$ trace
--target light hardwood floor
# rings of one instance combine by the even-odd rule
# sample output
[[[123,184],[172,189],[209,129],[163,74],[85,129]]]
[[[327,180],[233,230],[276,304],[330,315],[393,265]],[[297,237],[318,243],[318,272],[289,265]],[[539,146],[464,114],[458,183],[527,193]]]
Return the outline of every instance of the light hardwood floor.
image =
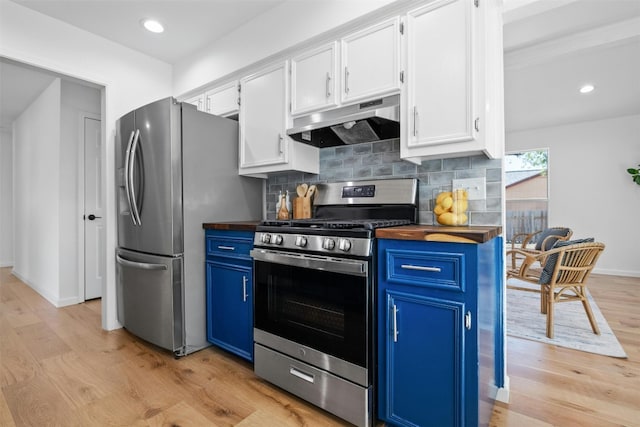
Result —
[[[100,328],[100,300],[57,309],[3,268],[0,276],[0,426],[102,426],[109,425],[130,426],[344,426],[340,420],[254,377],[250,364],[213,347],[198,352],[179,360],[140,341],[123,330],[107,332]],[[629,356],[627,360],[594,355],[520,339],[508,338],[508,369],[511,382],[511,401],[509,405],[497,403],[490,426],[640,426],[640,279],[593,275],[591,280],[590,291]]]

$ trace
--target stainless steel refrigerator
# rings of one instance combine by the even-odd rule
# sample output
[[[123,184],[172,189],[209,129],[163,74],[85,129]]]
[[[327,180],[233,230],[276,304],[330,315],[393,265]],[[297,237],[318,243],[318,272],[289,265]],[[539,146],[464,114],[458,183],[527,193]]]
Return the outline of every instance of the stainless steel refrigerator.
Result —
[[[118,194],[118,247],[116,251],[116,289],[118,320],[131,333],[151,343],[174,352],[175,356],[182,356],[208,346],[206,335],[205,266],[203,222],[258,220],[262,217],[262,180],[238,176],[238,122],[200,112],[192,105],[178,102],[173,98],[165,98],[132,111],[119,119],[116,128],[116,171]]]

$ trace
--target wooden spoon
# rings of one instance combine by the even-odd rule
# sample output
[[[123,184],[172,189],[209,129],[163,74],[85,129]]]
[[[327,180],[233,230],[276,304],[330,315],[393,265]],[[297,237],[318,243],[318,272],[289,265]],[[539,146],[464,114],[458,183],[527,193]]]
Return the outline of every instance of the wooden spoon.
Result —
[[[306,194],[308,190],[308,185],[305,183],[298,185],[296,188],[297,195],[300,197],[305,197]]]
[[[305,197],[310,198],[312,198],[315,194],[317,189],[316,185],[310,185],[306,193]]]

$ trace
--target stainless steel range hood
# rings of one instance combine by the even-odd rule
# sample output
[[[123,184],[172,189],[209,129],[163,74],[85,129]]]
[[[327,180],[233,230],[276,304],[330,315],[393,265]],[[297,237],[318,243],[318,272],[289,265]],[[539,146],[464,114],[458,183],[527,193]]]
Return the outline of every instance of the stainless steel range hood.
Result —
[[[354,144],[395,138],[399,138],[400,134],[399,117],[400,119],[399,95],[393,95],[375,100],[351,105],[323,112],[312,114],[294,119],[292,128],[287,130],[287,134],[294,140],[321,148],[349,144]]]

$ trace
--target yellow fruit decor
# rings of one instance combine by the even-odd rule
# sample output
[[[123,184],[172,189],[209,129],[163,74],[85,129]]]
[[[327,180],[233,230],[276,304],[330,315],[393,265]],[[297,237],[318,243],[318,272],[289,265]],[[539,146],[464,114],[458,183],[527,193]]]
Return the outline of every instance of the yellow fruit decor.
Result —
[[[438,223],[442,225],[454,226],[459,225],[466,225],[468,220],[467,212],[468,208],[468,195],[466,189],[455,189],[457,190],[440,192],[435,199],[435,206],[433,210]]]

